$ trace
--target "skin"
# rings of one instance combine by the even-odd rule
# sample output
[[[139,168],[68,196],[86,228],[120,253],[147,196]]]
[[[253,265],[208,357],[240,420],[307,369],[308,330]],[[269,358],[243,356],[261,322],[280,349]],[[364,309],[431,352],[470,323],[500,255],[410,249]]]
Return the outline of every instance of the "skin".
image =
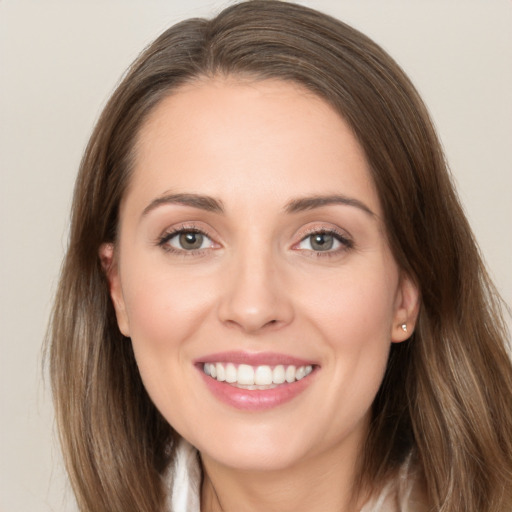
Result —
[[[381,383],[391,343],[405,341],[413,330],[418,308],[418,290],[397,266],[390,251],[383,226],[381,209],[364,153],[345,122],[327,103],[293,84],[276,81],[247,82],[221,78],[199,81],[176,90],[156,107],[139,133],[133,178],[121,206],[118,245],[105,244],[99,253],[108,275],[120,331],[131,338],[141,375],[150,397],[171,425],[200,451],[205,475],[202,492],[202,510],[277,511],[353,511],[352,489],[358,458],[367,432],[370,406]],[[243,411],[214,398],[193,362],[211,353],[234,350],[250,353],[275,352],[314,361],[316,367],[305,390],[290,401],[265,411]],[[330,203],[291,213],[290,202],[306,197],[335,194],[359,201],[360,205]],[[224,208],[222,212],[161,200],[171,194],[191,194],[212,197]],[[168,235],[171,230],[201,230],[207,235],[198,251],[182,247],[179,235]],[[329,250],[313,250],[311,232],[334,231],[339,238]]]

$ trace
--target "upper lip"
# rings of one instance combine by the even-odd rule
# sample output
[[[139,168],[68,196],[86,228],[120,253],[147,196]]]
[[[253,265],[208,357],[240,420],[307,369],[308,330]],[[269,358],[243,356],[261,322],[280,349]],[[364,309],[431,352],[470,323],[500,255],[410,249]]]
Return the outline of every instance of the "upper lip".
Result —
[[[269,352],[255,352],[233,351],[226,351],[206,355],[197,359],[194,363],[213,363],[220,362],[238,364],[245,364],[253,366],[266,365],[270,366],[285,365],[293,365],[298,366],[315,365],[314,361],[279,353]]]

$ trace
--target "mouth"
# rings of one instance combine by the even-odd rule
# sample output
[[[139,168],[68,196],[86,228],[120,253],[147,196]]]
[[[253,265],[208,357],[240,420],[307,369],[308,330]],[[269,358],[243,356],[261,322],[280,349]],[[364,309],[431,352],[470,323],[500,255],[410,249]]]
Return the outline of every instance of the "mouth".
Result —
[[[308,388],[315,381],[314,377],[320,368],[317,364],[305,360],[274,354],[253,354],[229,352],[221,354],[212,355],[196,362],[196,366],[210,392],[223,403],[240,410],[247,411],[261,411],[277,407],[295,398]]]
[[[204,374],[219,382],[224,382],[240,389],[255,390],[260,390],[273,389],[278,386],[286,383],[290,384],[301,380],[313,371],[313,365],[303,365],[301,366],[280,364],[275,366],[265,365],[254,366],[246,364],[239,364],[219,362],[203,363],[203,370]]]

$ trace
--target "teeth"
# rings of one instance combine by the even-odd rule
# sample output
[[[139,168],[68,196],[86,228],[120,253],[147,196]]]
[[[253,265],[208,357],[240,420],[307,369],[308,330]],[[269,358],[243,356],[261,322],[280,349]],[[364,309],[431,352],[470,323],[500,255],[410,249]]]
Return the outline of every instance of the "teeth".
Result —
[[[279,365],[274,368],[272,378],[273,383],[277,384],[281,384],[285,382],[285,370],[283,365]]]
[[[217,377],[216,377],[218,381],[225,381],[226,379],[225,369],[223,365],[219,363],[217,363],[216,366],[216,371]]]
[[[230,383],[234,383],[237,382],[237,368],[232,363],[228,363],[226,366],[225,370],[226,378],[226,382]],[[205,367],[207,366],[206,364]]]
[[[254,374],[254,384],[259,385],[269,385],[273,383],[273,374],[272,369],[268,366],[258,366]]]
[[[247,385],[253,385],[255,384],[254,380],[254,376],[255,372],[252,366],[242,364],[238,366],[237,381],[238,384]]]
[[[300,380],[310,374],[313,369],[312,365],[303,366],[297,367],[293,365],[284,366],[280,365],[273,367],[266,365],[262,365],[255,367],[245,364],[241,364],[237,367],[232,363],[205,363],[203,367],[203,372],[220,382],[225,382],[249,389],[261,389],[260,387],[282,384],[286,382],[291,383]]]
[[[291,365],[286,368],[285,374],[285,378],[288,383],[291,383],[295,381],[296,371],[296,370],[295,366]]]

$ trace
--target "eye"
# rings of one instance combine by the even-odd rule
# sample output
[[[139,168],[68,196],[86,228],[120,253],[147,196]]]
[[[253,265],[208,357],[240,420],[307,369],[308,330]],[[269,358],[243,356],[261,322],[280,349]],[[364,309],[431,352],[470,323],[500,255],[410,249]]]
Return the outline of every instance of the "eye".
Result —
[[[215,244],[206,234],[196,229],[187,229],[183,228],[163,235],[159,241],[159,245],[172,252],[186,252],[199,251],[204,249],[213,248]]]
[[[297,249],[319,253],[335,253],[345,249],[351,248],[353,244],[350,240],[338,233],[333,231],[325,231],[317,231],[309,234],[302,239],[296,247]]]
[[[317,233],[308,236],[301,241],[298,248],[316,251],[327,251],[338,248],[340,243],[332,234],[324,233]]]

